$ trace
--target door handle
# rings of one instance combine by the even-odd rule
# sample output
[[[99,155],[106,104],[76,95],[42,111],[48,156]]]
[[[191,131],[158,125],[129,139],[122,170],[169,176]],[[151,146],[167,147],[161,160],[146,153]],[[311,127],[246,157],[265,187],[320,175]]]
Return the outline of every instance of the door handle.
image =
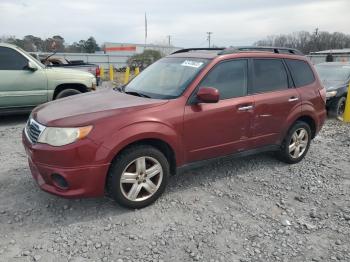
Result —
[[[247,106],[243,106],[238,108],[238,111],[247,111],[253,109],[253,106],[251,105]]]
[[[288,102],[292,102],[297,101],[300,99],[297,97],[292,97],[290,98],[289,98]]]

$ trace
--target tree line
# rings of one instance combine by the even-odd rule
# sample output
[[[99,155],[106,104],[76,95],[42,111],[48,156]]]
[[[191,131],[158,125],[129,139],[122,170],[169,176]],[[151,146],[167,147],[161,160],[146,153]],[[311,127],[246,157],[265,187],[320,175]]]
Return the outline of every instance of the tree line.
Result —
[[[44,39],[31,35],[27,35],[20,39],[13,36],[4,36],[0,37],[0,42],[10,43],[20,47],[25,50],[29,52],[65,52],[88,53],[93,53],[101,50],[94,37],[90,37],[86,40],[81,40],[77,42],[73,42],[72,44],[67,44],[64,39],[64,38],[59,35],[55,35],[51,37]]]
[[[254,43],[255,46],[271,46],[284,47],[295,48],[301,51],[305,54],[312,52],[320,51],[324,50],[337,49],[350,48],[350,35],[339,32],[332,33],[324,31],[320,31],[317,29],[312,33],[305,31],[295,32],[290,34],[272,35],[265,38]]]

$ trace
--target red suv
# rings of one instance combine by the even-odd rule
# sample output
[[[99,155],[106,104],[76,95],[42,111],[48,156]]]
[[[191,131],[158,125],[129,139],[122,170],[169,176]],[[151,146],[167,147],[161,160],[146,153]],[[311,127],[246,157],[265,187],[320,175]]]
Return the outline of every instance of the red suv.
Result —
[[[126,85],[120,88],[111,88],[66,98],[41,105],[33,111],[23,132],[23,143],[27,153],[32,175],[43,190],[64,197],[94,197],[108,194],[119,203],[127,207],[140,208],[148,205],[157,199],[165,189],[169,176],[176,173],[177,169],[203,161],[230,155],[244,155],[265,151],[277,151],[280,158],[291,165],[303,159],[309,148],[310,142],[320,130],[325,120],[326,114],[325,106],[326,94],[314,69],[307,59],[296,50],[280,48],[246,48],[225,49],[186,49],[180,50],[154,63]]]

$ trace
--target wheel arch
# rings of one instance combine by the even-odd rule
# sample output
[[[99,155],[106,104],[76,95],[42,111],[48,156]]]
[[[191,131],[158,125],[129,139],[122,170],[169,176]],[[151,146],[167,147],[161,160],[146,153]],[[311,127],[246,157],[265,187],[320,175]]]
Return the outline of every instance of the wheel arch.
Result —
[[[172,175],[176,174],[176,154],[174,150],[170,144],[163,140],[158,138],[142,138],[144,139],[139,139],[129,143],[123,146],[115,155],[112,160],[112,162],[116,159],[118,155],[119,155],[124,151],[129,148],[138,145],[148,145],[154,147],[164,154],[168,161],[169,163],[171,176]]]
[[[82,93],[88,92],[88,88],[83,84],[77,83],[64,83],[66,84],[61,84],[57,86],[56,87],[53,94],[53,100],[55,100],[58,94],[62,91],[66,89],[74,89],[80,91]]]
[[[295,120],[293,124],[292,123],[292,127],[297,121],[302,121],[306,123],[310,126],[311,132],[311,136],[312,134],[311,138],[313,139],[316,135],[316,121],[311,116],[307,115],[303,115],[301,116]]]

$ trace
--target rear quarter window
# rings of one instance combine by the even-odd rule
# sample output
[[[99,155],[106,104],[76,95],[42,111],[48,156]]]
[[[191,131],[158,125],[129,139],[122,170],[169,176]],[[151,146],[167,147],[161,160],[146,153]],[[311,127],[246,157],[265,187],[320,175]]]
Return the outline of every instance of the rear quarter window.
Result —
[[[297,87],[299,87],[311,84],[315,81],[315,77],[312,70],[307,62],[301,60],[285,59],[285,60],[290,71],[295,85]]]

